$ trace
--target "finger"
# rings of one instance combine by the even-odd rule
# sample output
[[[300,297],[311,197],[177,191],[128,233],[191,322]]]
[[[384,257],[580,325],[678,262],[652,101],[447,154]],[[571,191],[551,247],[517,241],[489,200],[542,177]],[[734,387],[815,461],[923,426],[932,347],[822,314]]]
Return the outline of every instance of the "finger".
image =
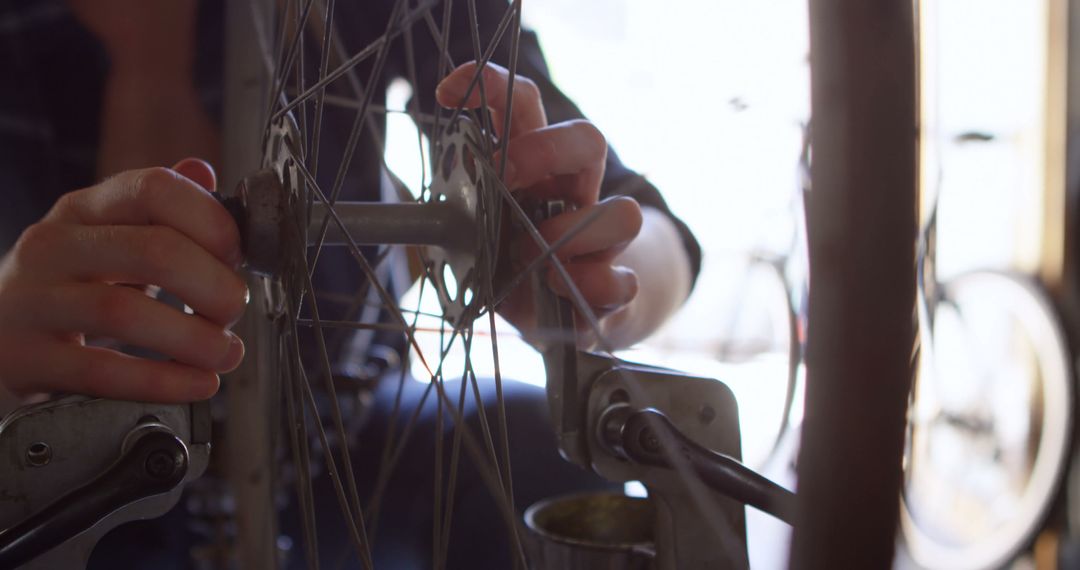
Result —
[[[636,275],[631,269],[620,266],[614,266],[606,262],[578,262],[565,264],[565,269],[586,302],[600,317],[628,304],[638,294],[638,280]],[[550,288],[559,296],[571,298],[570,289],[559,273],[553,268],[549,271],[547,280]]]
[[[544,221],[537,226],[548,245],[552,245],[567,235],[572,235],[569,240],[559,246],[555,254],[558,259],[565,261],[585,256],[594,256],[596,261],[609,260],[626,247],[639,234],[642,224],[642,211],[636,200],[623,196],[609,198],[596,204],[565,213]],[[524,260],[530,260],[542,254],[539,246],[528,236],[523,236],[520,241]]]
[[[44,223],[33,226],[20,240],[16,253],[18,262],[36,260],[36,266],[41,267],[40,259],[49,259],[45,270],[52,279],[62,280],[97,281],[157,285],[176,295],[196,312],[223,326],[236,321],[243,312],[248,296],[246,285],[238,274],[186,236],[171,228],[163,226],[85,226]]]
[[[556,124],[526,133],[510,141],[507,152],[507,186],[511,189],[527,188],[554,176],[573,175],[566,178],[567,184],[538,186],[536,192],[543,194],[534,196],[543,199],[565,199],[580,207],[597,202],[600,184],[604,172],[607,149],[606,138],[592,123],[582,120],[575,120]],[[556,189],[555,195],[548,195],[551,188]]]
[[[180,362],[208,371],[229,372],[239,365],[244,353],[243,343],[236,335],[200,316],[186,314],[129,287],[93,283],[70,285],[53,289],[38,297],[46,306],[35,312],[37,319],[35,325],[51,332],[64,333],[75,332],[114,339],[130,345],[139,346],[170,357]]]
[[[507,107],[507,88],[510,82],[508,69],[489,62],[481,71],[481,79],[477,80],[478,66],[475,61],[463,64],[446,76],[436,88],[436,98],[440,105],[449,108],[479,108],[482,104],[481,93],[478,84],[482,80],[487,104],[494,116],[496,132],[501,135],[502,125]],[[515,74],[512,93],[511,137],[546,126],[547,121],[539,89],[533,80]],[[469,87],[475,82],[477,83],[470,92]]]
[[[173,170],[197,184],[209,192],[216,192],[216,175],[211,165],[203,160],[194,157],[190,157],[182,160],[172,167]]]
[[[222,205],[197,183],[167,168],[151,168],[124,172],[98,185],[64,195],[46,218],[53,220],[88,225],[161,225],[170,227],[185,235],[230,266],[238,267],[242,260],[239,232],[233,219]],[[195,167],[187,163],[184,168],[195,174]]]
[[[64,392],[124,400],[169,403],[185,403],[208,399],[217,392],[220,381],[215,373],[174,362],[148,360],[127,355],[108,349],[82,346],[43,337],[33,339],[23,338],[20,351],[5,356],[5,362],[12,363],[12,369],[18,371],[9,385],[16,393],[43,392]]]

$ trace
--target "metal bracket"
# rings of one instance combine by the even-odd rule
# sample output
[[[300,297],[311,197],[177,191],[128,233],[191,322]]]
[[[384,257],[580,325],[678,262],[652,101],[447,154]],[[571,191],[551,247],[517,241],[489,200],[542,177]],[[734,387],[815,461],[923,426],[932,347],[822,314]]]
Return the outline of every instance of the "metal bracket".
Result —
[[[209,461],[211,417],[208,402],[180,405],[152,404],[72,396],[17,409],[0,422],[0,510],[0,529],[8,530],[81,491],[115,466],[136,444],[151,433],[169,433],[187,453],[184,478],[164,493],[139,498],[133,495],[135,501],[88,519],[86,528],[28,562],[23,568],[34,569],[84,567],[93,549],[104,534],[124,522],[162,516],[176,504],[185,484],[199,477],[205,470]],[[94,489],[91,498],[110,493],[116,489]],[[111,509],[108,500],[101,505]]]
[[[603,435],[605,413],[614,405],[636,410],[654,409],[673,419],[676,429],[698,445],[738,460],[742,457],[737,406],[733,393],[720,381],[683,375],[673,371],[633,364],[595,353],[577,352],[570,359],[565,352],[548,350],[545,354],[548,371],[549,397],[561,452],[566,459],[614,482],[640,481],[646,486],[657,510],[654,532],[657,569],[747,568],[745,509],[743,504],[710,488],[698,477],[689,464],[667,467],[633,462],[614,452]]]
[[[601,418],[611,405],[622,405],[634,410],[655,409],[674,420],[675,428],[698,445],[736,459],[742,459],[737,405],[733,393],[720,381],[682,375],[677,372],[625,362],[609,356],[577,350],[572,304],[544,287],[538,270],[533,278],[539,332],[538,340],[547,372],[547,395],[560,452],[565,459],[615,482],[640,481],[647,487],[657,509],[654,531],[657,569],[747,568],[745,510],[744,505],[707,487],[688,465],[674,465],[675,469],[633,462],[613,452],[603,438]],[[549,202],[538,217],[552,217],[566,209],[562,202]]]

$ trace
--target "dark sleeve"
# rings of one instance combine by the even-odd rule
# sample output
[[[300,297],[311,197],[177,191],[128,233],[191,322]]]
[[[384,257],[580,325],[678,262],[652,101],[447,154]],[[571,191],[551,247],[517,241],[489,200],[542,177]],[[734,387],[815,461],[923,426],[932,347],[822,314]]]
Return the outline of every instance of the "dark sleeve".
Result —
[[[609,148],[605,173],[601,188],[601,197],[620,195],[631,196],[643,206],[652,207],[666,215],[675,224],[691,263],[692,283],[695,282],[700,271],[702,255],[700,245],[686,224],[672,213],[658,189],[644,177],[624,165],[613,148]],[[585,117],[579,108],[553,83],[536,34],[522,29],[516,74],[530,78],[538,85],[549,122],[554,123]],[[434,110],[434,91],[438,74],[438,48],[432,39],[426,24],[418,24],[413,30],[417,80],[414,89],[420,108],[429,113]],[[455,65],[476,59],[465,1],[455,2],[449,45],[449,49]],[[482,48],[487,46],[506,11],[507,3],[503,0],[477,0],[477,13]],[[510,47],[509,31],[496,50],[492,60],[505,67],[509,61]],[[402,77],[409,78],[404,50],[399,50],[398,64]],[[433,16],[440,16],[440,10],[433,10]]]

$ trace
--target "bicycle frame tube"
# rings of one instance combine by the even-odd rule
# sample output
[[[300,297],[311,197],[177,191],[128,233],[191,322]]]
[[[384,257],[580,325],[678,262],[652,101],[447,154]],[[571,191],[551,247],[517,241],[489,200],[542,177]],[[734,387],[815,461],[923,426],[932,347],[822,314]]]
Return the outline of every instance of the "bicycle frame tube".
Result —
[[[249,276],[251,296],[248,310],[235,330],[244,340],[250,355],[226,381],[229,429],[225,441],[229,484],[236,500],[237,543],[236,552],[238,568],[277,569],[277,532],[272,471],[273,443],[270,437],[272,413],[279,391],[277,387],[281,374],[276,373],[278,342],[264,321],[269,301],[263,277]],[[226,22],[225,106],[223,130],[223,192],[231,192],[244,175],[259,168],[262,160],[261,138],[264,131],[271,72],[263,58],[271,39],[276,3],[271,0],[247,0],[226,3]]]

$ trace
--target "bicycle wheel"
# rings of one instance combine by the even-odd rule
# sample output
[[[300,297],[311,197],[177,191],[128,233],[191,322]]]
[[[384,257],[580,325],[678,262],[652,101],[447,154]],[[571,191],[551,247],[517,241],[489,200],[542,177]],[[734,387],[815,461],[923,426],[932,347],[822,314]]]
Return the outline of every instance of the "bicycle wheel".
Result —
[[[467,109],[437,109],[423,102],[442,76],[469,59],[479,62],[469,90],[478,92],[484,109],[490,96],[480,78],[484,66],[496,56],[511,76],[504,101],[513,102],[521,21],[520,2],[499,3],[496,13],[480,9],[474,0],[451,2],[396,0],[357,7],[313,0],[250,4],[233,9],[233,27],[248,25],[264,85],[260,120],[261,132],[238,137],[241,153],[260,148],[263,173],[245,180],[247,253],[262,274],[252,278],[252,303],[244,330],[251,352],[246,370],[230,384],[230,457],[238,504],[238,554],[241,567],[272,567],[280,563],[274,513],[283,487],[294,491],[306,566],[314,568],[351,562],[372,569],[372,548],[381,514],[404,507],[384,503],[382,493],[394,474],[424,404],[436,406],[430,552],[423,556],[436,568],[446,565],[463,464],[470,464],[503,523],[504,533],[490,540],[507,544],[517,567],[526,565],[513,498],[508,422],[498,364],[494,309],[530,270],[500,282],[497,278],[498,244],[507,223],[517,224],[541,246],[540,265],[558,245],[544,243],[528,215],[502,183],[504,164],[490,157],[505,155],[511,112],[502,117]],[[343,389],[354,391],[357,386],[337,364],[340,354],[368,350],[378,336],[400,339],[405,354],[418,349],[417,334],[439,334],[441,353],[419,355],[430,377],[417,404],[409,409],[400,396],[408,379],[402,368],[379,463],[373,466],[374,491],[366,497],[358,487]],[[407,113],[417,125],[417,143],[430,166],[412,203],[377,204],[409,195],[382,163],[382,130],[387,113]],[[489,417],[469,356],[462,370],[445,370],[442,360],[451,344],[464,345],[467,355],[481,343],[488,344],[495,365],[493,417]],[[398,269],[405,256],[423,276],[420,294],[439,298],[439,324],[425,332],[420,313],[397,305],[404,284]],[[407,109],[387,109],[382,98],[392,78],[407,79],[415,94]],[[328,521],[346,534],[351,550],[327,561],[319,546]],[[596,328],[596,318],[570,283],[577,310]],[[488,340],[474,335],[473,321],[488,318],[493,331]],[[319,498],[319,480],[333,489],[329,516]],[[478,430],[465,426],[466,402],[477,409]],[[465,20],[468,36],[462,37],[453,23]],[[445,384],[455,376],[461,381],[452,393]],[[392,244],[419,245],[408,252]]]
[[[941,300],[933,308],[932,330],[925,336],[921,370],[914,389],[905,465],[906,477],[901,523],[907,551],[917,565],[929,568],[993,568],[1005,566],[1030,541],[1049,508],[1064,469],[1071,427],[1072,381],[1064,337],[1050,304],[1034,283],[1012,274],[983,271],[965,274],[941,284]]]

